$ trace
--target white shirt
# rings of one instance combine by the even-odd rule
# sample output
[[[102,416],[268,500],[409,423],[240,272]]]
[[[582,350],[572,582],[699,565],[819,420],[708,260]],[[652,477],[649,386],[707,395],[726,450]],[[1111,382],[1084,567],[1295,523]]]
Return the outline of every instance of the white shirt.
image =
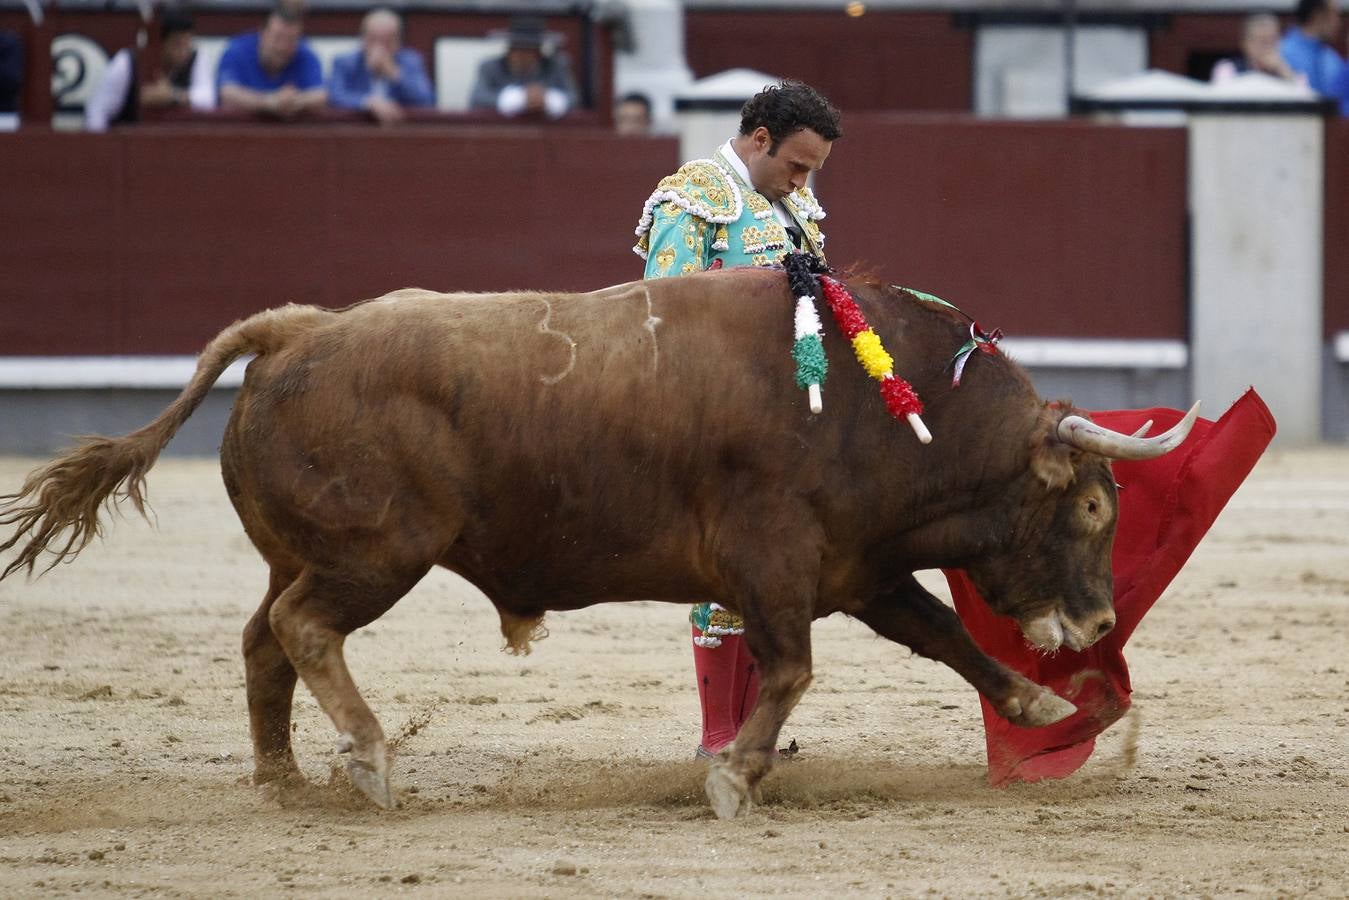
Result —
[[[499,92],[497,102],[497,111],[506,116],[516,116],[524,111],[527,103],[527,93],[525,85],[508,85]],[[544,97],[544,109],[547,116],[552,119],[560,118],[568,111],[569,101],[566,93],[556,88],[545,88]]]
[[[103,77],[88,98],[84,107],[85,129],[92,132],[101,132],[106,130],[110,121],[120,114],[129,96],[132,74],[132,58],[130,50],[125,48],[116,52],[105,69]]]
[[[132,83],[132,56],[130,48],[123,48],[115,53],[105,70],[102,80],[98,83],[85,104],[85,130],[93,132],[105,132],[109,124],[121,113],[135,87]],[[188,93],[189,104],[193,110],[209,110],[215,107],[215,91],[212,67],[205,54],[198,52],[194,58]]]

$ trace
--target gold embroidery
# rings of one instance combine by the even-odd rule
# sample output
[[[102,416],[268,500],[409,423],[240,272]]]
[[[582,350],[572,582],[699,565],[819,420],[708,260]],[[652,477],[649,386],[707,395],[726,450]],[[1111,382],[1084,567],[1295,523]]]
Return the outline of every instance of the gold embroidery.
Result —
[[[676,256],[676,252],[673,247],[668,246],[656,253],[656,259],[659,269],[663,272],[669,269],[675,260]]]
[[[764,224],[762,228],[754,225],[747,226],[741,230],[741,239],[745,253],[753,254],[784,249],[787,245],[787,233],[781,225],[774,222]]]
[[[686,275],[694,273],[700,270],[699,266],[692,261],[689,261],[684,263],[681,269],[681,274]]]
[[[756,219],[760,219],[765,218],[767,214],[771,214],[771,205],[760,195],[756,192],[750,191],[745,191],[745,203],[747,207]]]

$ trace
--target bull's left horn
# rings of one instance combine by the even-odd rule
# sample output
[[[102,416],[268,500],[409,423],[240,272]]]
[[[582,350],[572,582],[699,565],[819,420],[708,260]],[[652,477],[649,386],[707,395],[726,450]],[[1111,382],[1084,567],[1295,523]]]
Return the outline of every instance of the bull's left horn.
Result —
[[[1196,402],[1180,422],[1166,432],[1149,438],[1127,435],[1107,429],[1081,416],[1071,415],[1061,420],[1057,433],[1060,440],[1075,447],[1111,458],[1136,460],[1153,458],[1166,454],[1180,445],[1187,438],[1198,415],[1200,403]]]

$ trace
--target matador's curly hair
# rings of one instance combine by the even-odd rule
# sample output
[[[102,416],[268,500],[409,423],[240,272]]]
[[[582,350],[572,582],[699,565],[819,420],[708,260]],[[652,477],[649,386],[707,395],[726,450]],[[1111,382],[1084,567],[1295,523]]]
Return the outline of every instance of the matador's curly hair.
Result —
[[[778,84],[770,86],[746,101],[741,110],[740,134],[748,135],[761,126],[767,128],[772,139],[770,155],[776,152],[778,144],[793,133],[805,129],[812,129],[828,142],[841,138],[840,112],[820,93],[805,83],[792,80],[785,80]]]

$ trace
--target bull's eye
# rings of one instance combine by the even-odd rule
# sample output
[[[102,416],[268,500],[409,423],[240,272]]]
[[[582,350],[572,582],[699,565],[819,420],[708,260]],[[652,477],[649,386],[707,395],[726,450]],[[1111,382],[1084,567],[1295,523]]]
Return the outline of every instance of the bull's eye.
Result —
[[[1089,499],[1087,502],[1087,511],[1089,515],[1095,517],[1099,511],[1099,503],[1094,499]]]

